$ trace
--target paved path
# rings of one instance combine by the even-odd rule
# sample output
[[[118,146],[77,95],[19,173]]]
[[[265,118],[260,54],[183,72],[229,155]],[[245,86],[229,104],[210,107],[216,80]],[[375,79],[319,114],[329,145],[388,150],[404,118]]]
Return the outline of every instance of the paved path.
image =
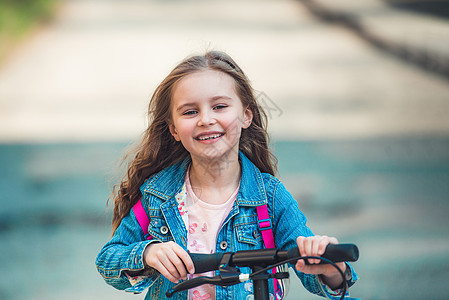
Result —
[[[397,135],[448,134],[449,124],[446,120],[449,110],[449,87],[443,78],[397,60],[373,48],[343,27],[318,22],[299,1],[192,1],[188,2],[73,0],[67,0],[55,22],[33,37],[31,41],[16,53],[0,71],[0,142],[129,140],[135,138],[145,127],[145,111],[148,99],[155,87],[176,63],[189,54],[213,48],[227,51],[235,58],[247,73],[256,89],[264,92],[280,109],[273,114],[270,121],[270,128],[275,138],[301,139],[316,138],[350,138]]]

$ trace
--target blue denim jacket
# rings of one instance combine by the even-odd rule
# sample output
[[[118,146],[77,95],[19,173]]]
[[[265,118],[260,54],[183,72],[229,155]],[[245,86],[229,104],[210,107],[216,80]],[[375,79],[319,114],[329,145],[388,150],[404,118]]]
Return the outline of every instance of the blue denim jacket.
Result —
[[[96,260],[97,269],[107,283],[118,289],[124,289],[130,292],[139,293],[149,288],[145,299],[165,299],[165,292],[175,285],[156,271],[146,276],[137,278],[130,278],[125,271],[138,271],[144,269],[143,252],[146,246],[151,243],[173,241],[180,245],[187,251],[187,231],[178,209],[178,204],[175,197],[184,184],[184,177],[190,161],[189,157],[183,161],[175,164],[150,177],[141,187],[143,205],[150,219],[149,234],[153,236],[153,240],[147,241],[132,210],[122,221],[111,240],[102,248]],[[239,158],[242,170],[240,189],[233,207],[218,233],[217,240],[216,252],[223,252],[258,249],[264,248],[262,238],[258,228],[256,207],[261,205],[268,204],[268,211],[273,224],[273,229],[276,247],[286,250],[296,246],[296,237],[301,236],[309,236],[314,235],[306,225],[306,218],[300,210],[296,201],[277,178],[265,173],[261,173],[255,165],[243,154],[239,152]],[[328,287],[321,282],[318,276],[305,274],[294,270],[306,289],[313,293],[333,299],[340,299]],[[216,299],[244,299],[253,292],[241,283],[230,287],[216,287]],[[352,275],[352,279],[347,282],[350,287],[357,279],[357,275],[349,264]],[[175,294],[174,299],[187,299],[188,295],[186,291]],[[244,272],[249,272],[244,268],[240,268]],[[273,290],[271,282],[269,290]],[[224,244],[226,248],[222,249]]]

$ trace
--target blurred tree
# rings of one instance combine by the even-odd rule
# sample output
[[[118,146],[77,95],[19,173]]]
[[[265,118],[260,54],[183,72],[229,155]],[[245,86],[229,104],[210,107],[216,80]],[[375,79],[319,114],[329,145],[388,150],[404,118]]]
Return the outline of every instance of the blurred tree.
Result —
[[[447,19],[449,18],[449,0],[387,0],[387,2],[396,8],[402,9],[406,9],[411,10],[417,13],[422,13],[429,14]]]

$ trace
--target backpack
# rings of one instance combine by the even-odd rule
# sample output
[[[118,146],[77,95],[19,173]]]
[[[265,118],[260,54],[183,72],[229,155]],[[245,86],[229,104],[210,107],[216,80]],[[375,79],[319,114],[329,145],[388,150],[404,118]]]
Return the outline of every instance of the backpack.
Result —
[[[273,231],[272,223],[268,213],[267,204],[257,207],[258,225],[266,249],[275,248],[274,236]],[[140,226],[142,230],[145,235],[146,240],[151,240],[152,238],[148,231],[148,228],[150,221],[143,207],[141,199],[133,206],[133,211]],[[274,282],[275,294],[276,299],[279,300],[283,298],[286,293],[288,280],[280,280],[273,278]],[[274,274],[277,270],[283,272],[287,272],[287,265],[283,265],[276,268],[271,269]]]

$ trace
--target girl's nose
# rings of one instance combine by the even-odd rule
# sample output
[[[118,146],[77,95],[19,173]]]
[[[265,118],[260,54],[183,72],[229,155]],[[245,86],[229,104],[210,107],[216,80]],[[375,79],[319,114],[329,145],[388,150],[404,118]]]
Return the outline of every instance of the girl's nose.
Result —
[[[198,123],[198,126],[207,126],[212,125],[216,122],[215,118],[210,114],[212,113],[206,112],[202,112],[201,111],[200,116]]]

